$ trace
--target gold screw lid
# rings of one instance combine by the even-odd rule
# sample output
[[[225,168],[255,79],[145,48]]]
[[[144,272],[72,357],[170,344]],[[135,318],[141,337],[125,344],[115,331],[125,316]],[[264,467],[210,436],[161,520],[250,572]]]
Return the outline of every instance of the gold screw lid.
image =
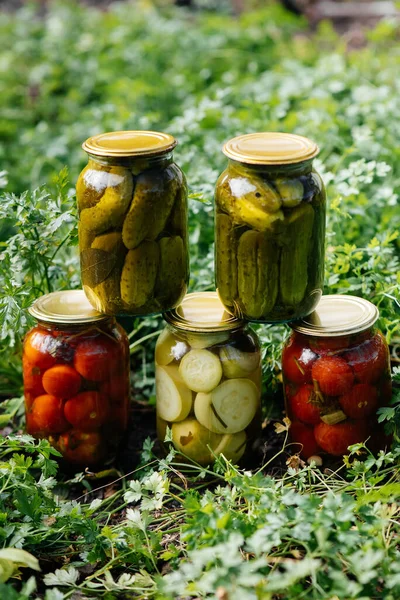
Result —
[[[296,331],[303,334],[319,337],[337,337],[345,335],[360,333],[372,327],[379,317],[379,312],[376,306],[365,299],[349,295],[327,295],[322,297],[316,309],[308,316],[290,325]]]
[[[177,308],[165,313],[163,318],[171,325],[179,329],[199,333],[205,333],[234,330],[244,326],[244,322],[228,313],[225,309],[216,292],[198,292],[186,295],[182,302]]]
[[[99,134],[89,138],[82,144],[82,148],[89,154],[97,156],[112,157],[133,157],[157,155],[165,153],[173,149],[177,144],[175,138],[169,134],[151,131],[117,131]]]
[[[292,164],[312,159],[319,153],[319,149],[316,143],[302,136],[292,134],[276,132],[262,132],[243,135],[234,138],[225,143],[223,147],[223,153],[229,158],[236,161],[248,164],[263,165],[275,165]]]
[[[55,292],[39,297],[29,309],[29,313],[35,318],[40,321],[59,324],[82,324],[95,322],[111,318],[108,316],[100,313],[93,308],[84,294],[83,290],[68,290]]]

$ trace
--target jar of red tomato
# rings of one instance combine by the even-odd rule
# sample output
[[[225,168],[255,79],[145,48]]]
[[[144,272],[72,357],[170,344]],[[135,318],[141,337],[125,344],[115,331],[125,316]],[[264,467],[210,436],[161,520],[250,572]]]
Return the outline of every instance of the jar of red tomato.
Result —
[[[99,466],[111,462],[115,456],[120,440],[127,427],[129,403],[129,345],[126,333],[116,322],[114,318],[101,314],[92,308],[82,290],[50,293],[36,300],[28,312],[39,322],[25,336],[23,352],[23,373],[27,432],[37,438],[47,438],[53,446],[59,450],[66,462],[82,466]]]
[[[322,298],[316,310],[307,317],[290,325],[293,331],[283,350],[282,366],[287,412],[291,422],[290,431],[292,441],[305,459],[321,454],[341,456],[347,453],[348,446],[365,441],[373,452],[385,448],[390,442],[378,420],[377,412],[379,408],[389,404],[391,397],[391,378],[388,346],[382,333],[373,326],[379,317],[378,309],[368,301],[358,297],[343,295],[327,295]]]

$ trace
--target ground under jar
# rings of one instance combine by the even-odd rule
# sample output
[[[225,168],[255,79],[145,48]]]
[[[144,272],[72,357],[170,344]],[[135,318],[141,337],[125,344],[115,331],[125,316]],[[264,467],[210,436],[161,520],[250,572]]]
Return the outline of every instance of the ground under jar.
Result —
[[[391,379],[388,347],[383,334],[373,326],[379,315],[377,308],[366,300],[357,297],[344,295],[324,295],[316,310],[309,316],[291,325],[294,331],[283,349],[282,367],[287,413],[291,421],[290,432],[292,441],[305,459],[315,455],[341,456],[347,453],[348,446],[366,441],[372,451],[384,449],[390,442],[378,420],[377,409],[389,405],[391,398]]]
[[[261,391],[261,361],[260,348],[257,336],[245,323],[227,313],[215,292],[201,292],[187,295],[177,309],[164,314],[167,325],[157,341],[155,353],[156,372],[157,426],[158,439],[163,446],[168,426],[170,428],[173,446],[182,455],[202,465],[210,464],[216,456],[223,454],[226,458],[236,463],[249,451],[261,427],[260,401]]]
[[[312,167],[312,159],[319,153],[316,144],[301,136],[279,133],[255,133],[237,137],[227,142],[223,150],[230,160],[227,168],[218,179],[215,197],[215,257],[216,285],[220,297],[227,310],[246,320],[265,322],[283,322],[300,318],[312,312],[321,297],[324,277],[325,195],[322,179]]]
[[[82,146],[88,154],[90,160],[78,178],[76,191],[79,216],[79,242],[82,284],[89,301],[98,311],[111,315],[142,315],[162,312],[178,305],[186,292],[189,273],[187,229],[187,189],[184,174],[173,161],[172,152],[177,143],[171,135],[148,131],[124,131],[101,134],[88,139]]]
[[[51,293],[38,299],[31,307],[30,313],[38,322],[25,337],[23,351],[23,373],[27,432],[38,438],[47,438],[54,447],[61,452],[65,462],[83,467],[103,466],[114,459],[120,441],[127,427],[129,404],[129,347],[127,335],[114,319],[101,314],[94,310],[81,290]]]

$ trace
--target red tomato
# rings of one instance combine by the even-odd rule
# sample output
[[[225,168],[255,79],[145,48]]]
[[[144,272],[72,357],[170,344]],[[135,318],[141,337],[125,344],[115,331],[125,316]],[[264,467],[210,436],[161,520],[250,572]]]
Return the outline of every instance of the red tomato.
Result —
[[[35,328],[27,334],[24,343],[24,353],[28,362],[37,367],[44,370],[54,365],[56,361],[55,353],[57,344],[56,340],[49,332],[45,332]]]
[[[329,396],[336,396],[344,394],[352,388],[354,377],[351,369],[343,358],[336,356],[324,356],[315,361],[312,367],[312,378],[318,382],[321,392]]]
[[[314,389],[312,385],[307,384],[302,387],[299,390],[295,395],[290,398],[289,405],[294,418],[307,424],[314,425],[320,422],[320,411],[317,405],[312,403],[312,401],[314,394]]]
[[[56,365],[45,371],[42,381],[45,391],[49,394],[63,398],[69,398],[77,394],[81,385],[81,378],[75,369],[67,365]]]
[[[364,342],[355,348],[343,354],[343,356],[351,367],[355,375],[356,380],[363,383],[375,383],[382,376],[385,371],[389,371],[390,367],[389,362],[389,352],[385,341],[382,335],[378,332],[370,339]]]
[[[309,348],[304,346],[302,342],[293,337],[292,337],[289,342],[284,348],[282,355],[282,368],[285,378],[296,384],[311,383],[311,371],[312,365],[317,358],[316,354]]]
[[[95,338],[83,340],[78,346],[75,353],[74,362],[75,369],[86,379],[94,381],[103,381],[109,378],[112,373],[117,369],[118,363],[121,359],[118,343],[106,335],[102,335]]]
[[[22,359],[23,369],[24,389],[25,393],[29,393],[33,398],[37,396],[41,395],[45,393],[42,383],[42,370],[37,366],[29,362],[25,354],[24,354]]]
[[[41,432],[46,434],[53,433],[61,433],[69,428],[69,424],[64,417],[63,408],[63,401],[55,396],[49,395],[41,395],[35,399],[29,413],[29,427],[28,432],[30,433]]]
[[[331,353],[337,352],[348,347],[349,341],[349,336],[340,336],[338,337],[329,337],[331,338],[315,337],[310,339],[310,346],[313,351],[318,354],[325,355]]]
[[[114,375],[111,379],[106,381],[101,384],[100,388],[100,392],[108,397],[110,402],[121,403],[126,402],[126,399],[129,398],[129,382],[127,381],[126,376],[120,375]]]
[[[96,391],[87,391],[81,393],[67,401],[64,408],[64,413],[67,420],[75,427],[85,431],[91,431],[96,429],[106,422],[109,412],[109,404],[106,396]]]
[[[361,421],[353,422],[348,420],[343,422],[332,425],[327,424],[322,422],[314,427],[315,438],[320,447],[329,454],[336,456],[340,456],[346,454],[348,446],[358,443],[364,442],[367,438],[369,434],[366,422]]]
[[[366,384],[357,384],[346,394],[343,395],[338,399],[344,413],[349,417],[356,419],[361,419],[370,415],[377,410],[378,402],[378,393],[376,387]]]
[[[302,423],[295,421],[291,423],[290,430],[290,434],[292,442],[303,445],[300,452],[301,456],[305,459],[307,459],[311,456],[318,455],[321,450],[316,441],[312,427],[308,427]]]
[[[71,462],[83,465],[91,465],[97,463],[101,458],[103,453],[102,450],[101,438],[98,432],[91,432],[89,433],[78,430],[72,430],[60,436],[59,441],[59,447],[65,459]]]

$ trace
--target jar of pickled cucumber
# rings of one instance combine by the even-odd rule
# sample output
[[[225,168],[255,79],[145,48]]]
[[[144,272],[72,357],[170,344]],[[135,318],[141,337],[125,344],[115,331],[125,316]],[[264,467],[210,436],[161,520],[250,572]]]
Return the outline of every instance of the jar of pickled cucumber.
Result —
[[[311,164],[318,153],[317,145],[304,137],[280,133],[254,133],[233,138],[225,144],[223,151],[229,159],[228,167],[217,180],[215,200],[215,258],[216,284],[220,298],[228,311],[246,320],[264,322],[287,322],[309,314],[317,305],[322,293],[324,275],[325,195],[322,180]]]
[[[27,432],[37,438],[47,438],[54,447],[61,452],[65,462],[84,467],[102,466],[113,460],[122,437],[127,428],[129,404],[129,347],[127,335],[112,317],[100,314],[92,308],[82,290],[50,293],[36,300],[28,312],[39,322],[26,335],[23,348],[23,373]]]
[[[124,131],[101,134],[90,138],[82,145],[90,160],[78,178],[76,190],[79,218],[78,226],[82,284],[89,301],[98,311],[111,315],[146,315],[160,312],[176,307],[186,293],[189,272],[187,218],[187,188],[184,174],[173,161],[172,152],[177,142],[173,137],[167,134],[148,131]]]
[[[373,452],[385,448],[391,441],[385,434],[383,427],[378,421],[377,411],[391,402],[391,378],[388,346],[382,333],[373,326],[379,315],[377,308],[366,300],[357,297],[344,295],[324,295],[316,310],[309,316],[291,325],[293,332],[283,351],[282,367],[287,413],[291,421],[290,432],[292,441],[305,459],[315,455],[341,456],[347,453],[348,446],[366,441]]]
[[[155,352],[156,372],[157,430],[159,440],[165,449],[164,441],[169,426],[173,445],[180,454],[203,466],[209,464],[218,456],[222,454],[228,459],[236,463],[249,450],[261,427],[260,397],[261,393],[261,363],[260,348],[257,336],[245,323],[226,312],[215,291],[187,294],[180,307],[163,315],[168,324],[158,339]]]

